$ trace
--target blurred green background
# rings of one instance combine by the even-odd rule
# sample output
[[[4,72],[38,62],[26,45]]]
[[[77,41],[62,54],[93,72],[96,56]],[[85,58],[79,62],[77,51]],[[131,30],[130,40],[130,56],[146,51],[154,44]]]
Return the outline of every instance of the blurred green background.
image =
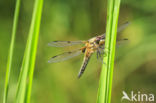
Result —
[[[40,32],[36,63],[35,68],[33,84],[32,91],[31,103],[95,103],[96,101],[98,86],[99,78],[102,64],[96,59],[96,55],[93,55],[90,61],[82,78],[77,79],[77,75],[83,59],[83,55],[74,58],[70,60],[58,63],[54,63],[50,64],[47,61],[53,56],[68,50],[72,50],[74,48],[62,48],[48,47],[47,44],[52,41],[57,40],[72,40],[70,41],[79,40],[86,40],[94,36],[96,36],[105,32],[106,24],[106,12],[107,4],[106,0],[45,0],[44,3]],[[116,53],[113,84],[112,95],[112,103],[121,103],[122,91],[126,91],[129,95],[132,90],[137,93],[139,91],[142,93],[152,93],[156,95],[156,18],[156,0],[140,0],[142,1],[134,0],[122,0],[121,3],[119,19],[119,25],[121,25],[128,20],[131,24],[124,30],[120,32],[120,36],[128,38],[129,42],[121,46],[116,49]],[[15,50],[14,54],[13,63],[13,67],[11,73],[11,77],[9,91],[9,103],[12,103],[15,97],[16,87],[21,65],[31,20],[34,0],[22,0],[18,28],[16,38]],[[10,1],[1,0],[0,3],[0,73],[0,103],[2,103],[5,76],[8,51],[10,43],[15,3],[15,0]],[[128,101],[123,101],[126,103]]]

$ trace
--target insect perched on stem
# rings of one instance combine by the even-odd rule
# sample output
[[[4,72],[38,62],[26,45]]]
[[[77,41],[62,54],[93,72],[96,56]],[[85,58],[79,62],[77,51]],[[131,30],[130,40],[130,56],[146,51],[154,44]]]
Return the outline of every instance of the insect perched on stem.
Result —
[[[54,41],[50,43],[48,43],[49,46],[58,47],[64,47],[76,45],[81,44],[82,44],[86,45],[81,48],[73,51],[65,52],[61,54],[54,56],[47,62],[51,63],[58,62],[67,60],[68,59],[72,58],[79,55],[83,53],[84,55],[84,57],[82,65],[80,69],[80,71],[78,75],[78,78],[80,78],[83,73],[84,72],[87,65],[91,56],[94,52],[97,52],[97,58],[98,58],[102,59],[103,57],[102,56],[104,53],[105,46],[104,48],[105,42],[105,32],[104,34],[97,36],[85,41]],[[118,32],[119,32],[124,29],[124,28],[128,26],[129,22],[127,22],[118,28]],[[128,40],[129,39],[122,39],[118,41]]]

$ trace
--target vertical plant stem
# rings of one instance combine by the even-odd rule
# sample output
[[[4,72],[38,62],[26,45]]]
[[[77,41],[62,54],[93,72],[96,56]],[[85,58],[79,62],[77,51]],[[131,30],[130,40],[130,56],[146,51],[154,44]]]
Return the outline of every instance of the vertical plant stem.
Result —
[[[43,4],[43,0],[35,0],[34,9],[31,23],[29,33],[27,42],[25,51],[23,61],[19,78],[17,91],[16,96],[16,103],[22,103],[26,102],[29,103],[30,101],[31,89],[33,77],[33,74],[35,62],[37,49],[38,40],[40,24],[42,11]]]
[[[29,82],[27,86],[28,87],[27,90],[27,101],[26,99],[27,103],[31,102],[30,101],[31,91],[32,87],[33,75],[35,63],[37,50],[38,39],[40,26],[41,17],[43,4],[43,0],[36,0],[35,8],[33,18],[34,23],[33,22],[32,25],[33,26],[33,24],[37,25],[33,27],[32,28],[35,30],[31,33],[34,35],[32,40],[33,46],[31,48],[32,52],[31,50],[32,53],[31,58],[31,62],[30,60],[31,64],[30,65],[28,74]]]
[[[111,95],[112,85],[113,75],[114,61],[115,53],[116,41],[116,37],[117,29],[118,19],[120,4],[120,0],[108,0],[108,4],[107,17],[106,36],[105,45],[105,49],[106,57],[105,55],[103,62],[104,60],[104,62],[101,73],[99,87],[97,101],[97,103],[111,103]]]
[[[13,23],[12,34],[10,46],[8,57],[7,65],[6,72],[5,83],[4,90],[3,103],[7,103],[7,101],[9,86],[10,74],[12,67],[11,69],[12,65],[12,61],[13,57],[14,49],[15,40],[17,27],[19,15],[20,8],[20,4],[21,0],[16,0],[15,10]]]

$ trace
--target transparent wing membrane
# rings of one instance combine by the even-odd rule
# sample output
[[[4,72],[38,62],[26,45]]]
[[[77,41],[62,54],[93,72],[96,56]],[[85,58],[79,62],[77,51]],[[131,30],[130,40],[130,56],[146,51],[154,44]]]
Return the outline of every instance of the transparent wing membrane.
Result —
[[[128,43],[130,41],[126,38],[122,39],[117,40],[116,44],[117,46],[117,47],[124,44]]]
[[[118,27],[117,32],[120,32],[126,28],[130,23],[131,22],[127,22]],[[105,34],[101,34],[104,35],[105,38],[106,33],[103,33]]]
[[[117,32],[119,32],[125,29],[130,23],[131,22],[127,22],[125,23],[120,26],[119,27],[117,30]]]
[[[81,44],[86,42],[83,41],[55,41],[48,43],[49,46],[58,47],[65,47],[75,45]]]
[[[77,50],[69,52],[71,51],[67,52],[65,52],[61,54],[55,56],[51,58],[48,62],[51,63],[59,62],[67,60],[79,55],[83,53],[82,52],[81,49],[79,49]]]

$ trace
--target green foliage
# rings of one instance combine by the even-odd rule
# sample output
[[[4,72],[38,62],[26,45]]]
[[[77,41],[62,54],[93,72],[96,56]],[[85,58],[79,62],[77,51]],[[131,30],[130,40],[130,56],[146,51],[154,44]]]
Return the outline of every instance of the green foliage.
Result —
[[[14,50],[15,40],[17,27],[19,14],[20,8],[20,0],[17,0],[16,3],[16,5],[15,10],[13,23],[12,34],[10,46],[8,57],[7,65],[6,72],[5,83],[4,90],[3,103],[7,103],[8,92],[9,86],[10,74],[12,67],[12,63]]]
[[[104,61],[103,68],[102,68],[100,80],[98,94],[97,103],[111,103],[111,95],[112,87],[113,73],[114,63],[115,53],[116,41],[116,37],[117,29],[118,19],[120,4],[120,0],[109,0],[108,3],[108,7],[107,20],[106,33],[105,48],[106,56],[104,57]]]
[[[19,78],[17,91],[16,98],[16,103],[24,103],[25,100],[28,103],[30,102],[31,88],[32,86],[33,74],[35,62],[37,50],[38,38],[40,25],[41,17],[42,12],[43,0],[36,0],[34,5],[34,9],[32,19],[29,33],[26,47],[25,51],[22,65],[20,74]]]
[[[87,40],[93,37],[101,34],[105,32],[107,3],[106,4],[106,0],[46,0],[44,3],[41,26],[36,59],[35,65],[35,69],[34,74],[32,90],[26,88],[25,95],[25,101],[29,100],[30,95],[26,96],[31,92],[27,92],[30,90],[32,92],[31,99],[31,103],[52,103],[95,103],[97,94],[99,77],[102,63],[98,61],[95,54],[92,56],[90,61],[83,76],[77,81],[77,74],[82,63],[83,55],[64,62],[50,64],[46,62],[52,57],[65,51],[76,49],[76,47],[66,48],[58,48],[48,47],[47,44],[52,41],[59,40],[65,40],[69,41],[80,40]],[[131,24],[118,35],[122,38],[128,38],[129,42],[121,46],[116,48],[115,60],[113,78],[112,92],[113,96],[111,98],[111,103],[121,103],[122,91],[130,92],[132,89],[137,91],[138,90],[156,94],[155,82],[156,68],[155,61],[156,63],[156,28],[155,30],[156,24],[155,16],[156,10],[156,3],[151,2],[144,0],[140,1],[134,0],[122,0],[120,8],[119,25],[121,25],[127,21],[129,21]],[[22,7],[20,10],[20,13],[18,27],[16,35],[15,49],[14,56],[12,62],[12,68],[10,78],[8,95],[7,102],[9,103],[13,103],[16,95],[17,82],[18,80],[24,52],[25,47],[32,17],[32,13],[34,6],[34,0],[27,0],[25,1],[21,1]],[[4,102],[3,95],[6,69],[8,53],[8,50],[10,46],[11,33],[12,29],[12,21],[14,14],[13,9],[15,5],[15,0],[10,1],[6,0],[2,0],[0,8],[1,15],[0,16],[0,67],[1,65],[0,74],[0,103]],[[27,83],[32,84],[31,83],[30,80],[31,79],[27,78]],[[28,77],[30,72],[28,70],[27,77]],[[26,87],[30,87],[27,84]]]

